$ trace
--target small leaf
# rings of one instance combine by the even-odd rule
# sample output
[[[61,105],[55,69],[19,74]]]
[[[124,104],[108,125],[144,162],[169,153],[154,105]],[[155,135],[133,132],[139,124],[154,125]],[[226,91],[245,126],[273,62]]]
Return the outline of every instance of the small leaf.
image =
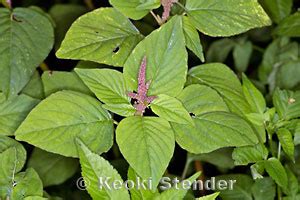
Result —
[[[123,119],[118,126],[116,130],[116,140],[121,152],[130,165],[134,170],[141,178],[146,179],[152,178],[153,187],[155,188],[160,180],[168,165],[173,153],[175,147],[175,143],[174,134],[168,122],[162,118],[152,117],[144,117],[136,116]],[[140,158],[143,158],[143,162],[141,162]]]
[[[261,179],[257,179],[253,185],[252,184],[251,190],[255,200],[274,200],[276,195],[276,186],[274,182],[271,178],[267,177]]]
[[[258,145],[252,146],[238,147],[234,149],[232,156],[234,160],[234,164],[237,165],[247,165],[250,163],[254,163],[262,160],[267,159],[268,153],[268,149],[264,146],[260,144],[256,144]]]
[[[195,114],[196,116],[199,115],[210,112],[217,111],[229,111],[225,103],[219,94],[214,90],[209,87],[203,85],[197,84],[193,84],[188,86],[179,94],[177,98],[182,102],[184,106],[188,111],[189,112]]]
[[[36,99],[44,99],[45,95],[44,94],[44,90],[43,85],[39,72],[36,70],[35,72],[28,83],[27,84],[23,89],[21,93],[29,96]]]
[[[278,23],[280,22],[290,14],[292,9],[293,4],[293,0],[275,0],[277,1],[271,0],[261,0],[260,2],[266,11],[272,19],[274,22]]]
[[[18,171],[17,172],[15,168],[17,161],[17,151],[15,147],[11,147],[5,150],[0,153],[0,162],[1,166],[0,171],[0,187],[11,185],[13,178]],[[0,194],[0,199],[1,197],[1,192]]]
[[[86,14],[78,18],[73,24],[67,33],[61,47],[56,54],[59,58],[70,59],[77,59],[91,61],[116,66],[122,66],[132,50],[142,38],[142,36],[133,24],[122,14],[113,8],[100,8]],[[101,23],[94,19],[102,19]],[[114,52],[117,48],[118,52]]]
[[[148,96],[164,94],[174,97],[182,90],[186,81],[187,65],[187,53],[185,49],[185,44],[181,19],[179,16],[174,16],[165,24],[158,29],[154,31],[138,44],[126,62],[124,68],[124,74],[125,82],[132,91],[136,91],[138,87],[138,77],[141,61],[146,55],[147,59],[146,80],[151,82],[148,92]]]
[[[233,56],[236,69],[240,72],[244,72],[247,70],[250,60],[253,49],[252,43],[250,41],[246,41],[248,42],[239,43],[235,45],[233,52]]]
[[[183,16],[182,20],[183,24],[183,31],[187,48],[191,50],[202,62],[205,62],[204,54],[203,53],[203,49],[201,44],[199,35],[196,28],[192,25],[188,17]]]
[[[87,87],[81,80],[78,76],[78,75],[73,72],[50,71],[49,71],[47,71],[43,73],[42,78],[43,85],[44,87],[45,95],[48,96],[56,92],[64,90],[70,90],[80,92],[85,94],[92,95],[92,92]]]
[[[169,95],[162,95],[164,94],[160,95],[150,104],[152,111],[160,117],[171,122],[175,122],[181,124],[193,124],[192,118],[190,116],[186,109],[185,109],[180,101],[173,97],[167,96]]]
[[[230,36],[245,32],[251,29],[264,26],[271,25],[270,19],[256,0],[250,0],[246,1],[242,0],[236,0],[233,4],[231,0],[222,0],[221,2],[218,0],[188,0],[186,4],[187,13],[192,22],[198,30],[210,36]]]
[[[21,123],[26,117],[29,112],[34,108],[36,104],[38,104],[39,100],[31,98],[31,97],[25,95],[21,95],[13,97],[6,99],[5,95],[2,93],[0,93],[0,125],[1,123],[0,130],[0,135],[3,135],[12,136]]]
[[[78,165],[78,163],[76,159],[64,157],[60,155],[51,153],[35,148],[32,153],[30,158],[28,162],[28,167],[31,167],[35,169],[35,170],[39,175],[43,183],[44,188],[45,187],[53,185],[58,185],[62,183],[74,175],[77,169]]]
[[[295,37],[300,37],[300,13],[299,11],[295,13],[286,18],[281,22],[280,23],[275,30],[274,33],[280,36]]]
[[[291,91],[276,89],[273,95],[273,103],[279,116],[281,119],[285,119],[287,120],[300,117],[300,91],[293,92]]]
[[[214,200],[218,197],[219,193],[220,192],[218,192],[208,195],[198,198],[196,199],[199,200]]]
[[[52,25],[48,18],[42,13],[33,9],[27,8],[15,8],[12,13],[8,9],[0,8],[0,22],[1,26],[0,31],[1,38],[0,43],[0,67],[1,71],[0,76],[0,87],[6,96],[17,95],[27,83],[34,73],[37,66],[45,59],[52,48],[54,41],[54,33]]]
[[[141,19],[142,18],[150,12],[150,10],[156,9],[156,8],[160,7],[160,0],[109,0],[110,4],[121,12],[126,16],[132,19],[137,20]]]
[[[92,152],[87,148],[82,141],[78,139],[77,141],[79,157],[82,170],[82,175],[84,180],[87,184],[87,190],[93,199],[107,199],[118,200],[116,199],[129,200],[130,198],[128,192],[123,185],[123,181],[121,177],[118,173],[110,164],[110,163],[98,155]],[[112,186],[113,181],[118,181],[121,186],[118,190]],[[108,185],[105,185],[106,178],[110,178],[107,181]]]
[[[291,132],[287,129],[285,128],[281,128],[277,131],[277,135],[280,143],[281,144],[284,151],[291,160],[293,161],[295,160],[294,155],[294,144]]]
[[[35,146],[47,151],[69,157],[78,157],[74,139],[77,137],[81,139],[89,148],[98,153],[106,152],[112,146],[113,140],[113,123],[110,114],[102,108],[100,102],[90,96],[71,91],[62,91],[54,94],[44,100],[34,109],[31,112],[15,133],[17,140],[25,141]]]
[[[284,168],[278,159],[273,157],[274,158],[269,158],[269,159],[265,161],[264,165],[267,172],[278,185],[285,189],[288,185],[288,181],[287,174]]]
[[[189,152],[197,154],[202,153],[207,153],[212,151],[223,147],[244,146],[256,144],[258,142],[257,138],[250,125],[243,119],[237,115],[231,113],[221,112],[211,112],[195,117],[193,120],[195,124],[195,127],[191,125],[184,125],[175,123],[171,123],[171,124],[176,136],[176,140],[181,147]]]
[[[233,49],[235,46],[235,41],[232,39],[226,38],[222,38],[224,39],[215,40],[217,41],[212,42],[208,49],[206,57],[208,62],[225,62],[229,54]]]
[[[243,76],[243,92],[246,98],[246,99],[250,105],[252,110],[257,113],[263,114],[266,109],[266,102],[263,95],[261,93],[253,84],[247,77],[244,73]]]

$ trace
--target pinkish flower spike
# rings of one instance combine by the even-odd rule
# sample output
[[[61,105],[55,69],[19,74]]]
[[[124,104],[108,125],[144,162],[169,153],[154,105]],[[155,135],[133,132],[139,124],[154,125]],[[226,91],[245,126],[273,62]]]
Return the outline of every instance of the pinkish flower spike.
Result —
[[[171,10],[171,6],[172,7],[174,3],[178,2],[178,0],[161,0],[161,5],[163,6],[164,10],[163,14],[162,15],[162,22],[168,21],[166,20],[169,18]]]
[[[150,103],[157,97],[155,96],[149,96],[148,98],[147,94],[151,81],[148,81],[146,84],[146,72],[147,60],[145,55],[141,63],[138,76],[138,84],[137,93],[132,92],[128,92],[127,96],[128,95],[131,98],[137,100],[137,101],[134,106],[136,110],[135,116],[136,115],[140,115],[142,116],[145,111],[145,110]]]
[[[12,9],[12,5],[11,0],[6,0],[6,2],[10,9],[11,7]]]

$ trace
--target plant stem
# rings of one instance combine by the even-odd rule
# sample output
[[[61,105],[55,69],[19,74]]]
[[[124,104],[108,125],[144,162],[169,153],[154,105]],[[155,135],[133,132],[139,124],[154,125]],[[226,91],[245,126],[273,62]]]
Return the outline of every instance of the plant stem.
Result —
[[[188,11],[185,7],[184,5],[183,5],[178,1],[175,3],[180,7],[187,13],[188,13]]]
[[[95,8],[94,4],[93,4],[92,0],[86,0],[84,1],[86,5],[90,10],[94,10]]]
[[[49,71],[50,70],[48,66],[45,62],[44,62],[40,64],[40,69],[41,67],[42,71]]]
[[[184,168],[181,178],[183,180],[184,180],[186,176],[190,163],[190,160],[188,159],[187,158]]]
[[[119,125],[119,122],[118,122],[114,120],[113,122],[115,125]]]
[[[159,25],[162,25],[162,21],[159,16],[157,16],[152,10],[150,11],[151,15],[152,15]]]
[[[258,46],[254,45],[253,44],[253,49],[261,53],[264,53],[265,50],[262,48]]]

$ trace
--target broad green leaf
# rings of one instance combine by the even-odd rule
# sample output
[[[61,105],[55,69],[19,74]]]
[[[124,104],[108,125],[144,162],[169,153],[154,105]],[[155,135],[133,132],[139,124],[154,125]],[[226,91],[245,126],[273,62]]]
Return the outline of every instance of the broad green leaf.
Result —
[[[196,115],[200,115],[208,112],[219,111],[229,111],[225,103],[221,97],[216,91],[209,87],[202,85],[197,84],[193,84],[188,86],[179,94],[177,98],[182,102],[187,111]]]
[[[245,42],[236,44],[233,50],[233,55],[235,66],[236,69],[240,72],[244,72],[247,70],[250,60],[253,49],[252,43],[249,41]]]
[[[293,92],[291,91],[277,89],[274,93],[273,96],[273,103],[279,116],[281,119],[285,119],[287,120],[300,117],[300,91]]]
[[[47,151],[69,157],[78,157],[75,142],[76,137],[80,138],[85,144],[95,152],[100,153],[106,152],[112,146],[113,140],[113,123],[111,117],[108,112],[103,109],[100,102],[90,96],[71,91],[62,91],[54,94],[41,102],[38,106],[34,108],[16,132],[16,136],[17,140],[25,141],[35,146]]]
[[[300,37],[300,13],[299,11],[284,19],[278,26],[275,30],[275,34],[282,36],[295,37]]]
[[[5,135],[10,136],[14,135],[15,130],[16,130],[21,123],[26,117],[28,113],[32,110],[39,101],[30,97],[25,95],[21,95],[13,97],[6,99],[5,95],[2,93],[0,93],[0,135]]]
[[[287,174],[284,168],[280,162],[277,158],[272,157],[265,161],[264,166],[265,164],[265,169],[270,176],[277,184],[283,188],[287,188],[288,184],[288,181]]]
[[[15,167],[17,163],[17,151],[15,147],[11,147],[7,149],[0,153],[0,176],[0,188],[6,186],[10,185],[12,182],[13,178],[17,172],[15,168]],[[2,195],[2,192],[0,192],[0,199]],[[0,191],[2,190],[1,188]]]
[[[25,198],[23,197],[32,196],[38,196],[42,197],[43,195],[43,187],[42,182],[37,174],[34,169],[30,168],[29,168],[24,172],[18,173],[15,177],[14,181],[15,181],[16,186],[12,188],[11,195],[11,199],[22,200]]]
[[[171,123],[171,124],[176,136],[176,140],[181,147],[189,152],[197,154],[202,153],[207,153],[220,148],[225,147],[245,146],[249,145],[253,145],[258,142],[257,138],[250,125],[243,119],[237,115],[231,113],[221,112],[212,112],[200,115],[193,119],[195,126],[189,125],[184,125],[175,123]]]
[[[296,196],[298,192],[299,188],[299,185],[298,180],[294,173],[290,170],[292,169],[286,168],[286,170],[288,178],[288,186],[286,190],[284,190],[284,193],[295,199],[297,199]]]
[[[300,85],[300,76],[299,78],[300,70],[300,60],[296,60],[298,61],[291,61],[286,63],[279,68],[276,75],[276,85],[281,88],[284,89],[292,89]]]
[[[188,74],[189,78],[189,83],[197,83],[206,85],[216,90],[219,94],[224,100],[230,110],[236,114],[243,115],[251,112],[250,106],[246,100],[245,95],[244,97],[242,86],[234,72],[229,69],[226,65],[219,63],[213,63],[211,64],[206,64],[195,67],[190,70]]]
[[[222,190],[221,189],[219,197],[220,196],[222,200],[253,200],[251,195],[251,191],[250,189],[253,184],[253,181],[251,177],[247,175],[243,174],[228,174],[230,175],[225,175],[217,176],[216,178],[216,182],[219,180],[223,180],[227,181],[228,188],[226,190]],[[229,187],[232,186],[232,188]]]
[[[121,12],[126,16],[132,19],[137,20],[141,19],[142,18],[147,15],[150,11],[159,7],[160,7],[160,0],[109,0],[110,4]]]
[[[74,21],[80,16],[84,14],[88,11],[86,7],[80,5],[72,4],[55,4],[50,8],[49,13],[53,19],[55,23],[56,27],[55,28],[55,46],[54,44],[55,50],[58,50],[64,38],[67,31]]]
[[[292,136],[292,134],[288,129],[284,128],[280,128],[277,132],[277,134],[280,144],[281,144],[284,151],[289,158],[294,161],[295,160],[294,155],[294,144]]]
[[[152,178],[153,187],[155,188],[166,169],[172,156],[175,147],[175,143],[174,134],[168,122],[162,118],[152,117],[138,117],[136,116],[123,119],[118,126],[116,130],[116,140],[121,152],[130,165],[134,170],[141,178],[146,179]],[[141,163],[141,158],[144,160]]]
[[[266,11],[274,22],[278,23],[280,22],[290,14],[292,9],[293,4],[293,0],[275,0],[277,1],[271,0],[261,0],[258,2],[260,2]]]
[[[180,199],[184,199],[184,198],[186,195],[188,190],[192,188],[194,186],[187,185],[191,183],[192,183],[199,177],[201,173],[199,172],[195,174],[189,178],[178,183],[176,184],[178,185],[171,187],[173,188],[169,188],[161,193],[161,194],[156,196],[153,200],[161,200]]]
[[[63,157],[63,156],[56,154],[51,153],[35,148],[32,153],[27,166],[35,169],[42,181],[44,187],[61,184],[69,178],[73,176],[77,169],[78,165],[78,161],[72,158]]]
[[[235,41],[231,39],[227,38],[223,38],[215,41],[210,45],[208,50],[206,54],[206,60],[209,62],[225,62],[225,61],[229,54],[231,52],[235,45]]]
[[[4,152],[5,151],[10,148],[14,147],[16,150],[16,167],[15,171],[17,172],[20,171],[23,167],[26,161],[26,153],[27,155],[25,148],[19,143],[13,139],[5,136],[0,136],[0,153]],[[2,166],[1,164],[0,166]]]
[[[230,169],[234,168],[234,162],[231,155],[232,155],[232,149],[230,148],[220,148],[222,149],[218,149],[209,153],[193,154],[188,153],[188,162],[196,161],[197,160],[209,163],[223,169]]]
[[[238,147],[234,149],[232,156],[234,160],[234,164],[237,165],[247,165],[250,163],[255,163],[255,162],[267,159],[268,154],[268,150],[265,146],[261,144],[256,144],[258,145],[252,146]]]
[[[252,111],[258,113],[263,114],[266,109],[266,102],[263,95],[261,93],[253,84],[247,77],[244,73],[243,75],[243,83],[242,88],[243,86],[243,92],[245,96],[248,103],[250,104]]]
[[[0,33],[1,37],[0,42],[0,87],[6,96],[14,95],[18,94],[27,83],[34,73],[37,66],[46,58],[52,47],[54,40],[54,35],[52,25],[48,18],[33,9],[25,8],[15,8],[12,13],[8,9],[0,8],[0,25],[1,23]]]
[[[123,181],[121,177],[118,173],[110,164],[110,163],[98,155],[90,151],[86,145],[81,141],[77,139],[78,150],[82,171],[82,175],[84,180],[87,184],[87,190],[93,199],[102,200],[106,199],[117,200],[121,199],[124,200],[129,200],[130,198],[128,192],[124,186]],[[112,185],[114,181],[117,181],[121,184],[119,189],[113,187]],[[106,186],[105,182],[108,177],[110,178],[107,181],[108,184]]]
[[[128,172],[127,178],[132,181],[136,184],[140,183],[139,182],[139,180],[146,181],[144,185],[144,187],[140,187],[140,188],[135,187],[130,189],[131,199],[134,200],[142,200],[151,199],[156,195],[158,194],[158,191],[153,192],[153,191],[148,188],[146,188],[150,186],[146,184],[149,182],[149,181],[141,179],[131,167],[129,167]]]
[[[219,193],[220,192],[218,192],[208,195],[198,198],[196,199],[199,200],[214,200],[218,197]]]
[[[188,17],[183,16],[183,30],[185,38],[186,45],[188,49],[189,49],[203,62],[205,62],[204,54],[203,53],[203,49],[201,44],[199,35],[196,28],[192,25]]]
[[[187,110],[184,107],[181,102],[177,99],[173,97],[171,97],[167,95],[161,94],[162,95],[158,95],[156,99],[150,104],[152,111],[160,117],[171,122],[175,122],[181,124],[193,124],[193,121]]]
[[[158,29],[154,31],[138,44],[126,62],[124,68],[124,76],[126,84],[133,90],[137,90],[138,80],[138,74],[143,56],[147,57],[146,79],[152,81],[148,92],[148,96],[161,94],[165,94],[171,96],[176,96],[183,88],[185,81],[186,83],[187,63],[187,55],[182,27],[181,17],[175,16],[165,24]]]
[[[82,81],[75,72],[71,72],[53,71],[47,71],[43,73],[42,78],[45,94],[47,96],[51,95],[53,93],[63,90],[70,90],[80,92],[85,94],[92,95],[92,93],[89,89]]]
[[[274,200],[276,195],[276,186],[274,182],[271,178],[267,177],[265,178],[263,178],[255,180],[255,182],[252,186],[251,189],[253,197],[254,195],[254,200]]]
[[[135,113],[135,108],[131,105],[129,96],[127,94],[130,90],[126,85],[122,73],[115,70],[107,69],[75,69],[76,72],[83,81],[96,96],[100,100],[106,104],[109,104],[105,108],[120,115],[124,116],[128,116]]]
[[[77,59],[97,62],[117,66],[122,66],[132,50],[143,37],[130,21],[122,14],[113,8],[100,8],[84,15],[78,18],[73,24],[67,33],[65,38],[56,54],[59,58],[70,59]],[[98,23],[100,19],[102,23]]]
[[[192,22],[198,30],[210,36],[229,36],[239,34],[247,31],[251,29],[266,26],[271,25],[271,21],[260,5],[258,4],[257,0],[234,0],[236,1],[228,0],[187,0],[186,5],[187,13]]]
[[[44,90],[42,81],[38,71],[36,70],[35,72],[28,83],[27,84],[23,89],[21,93],[24,94],[25,94],[33,98],[39,99],[43,99],[45,95],[44,94]]]

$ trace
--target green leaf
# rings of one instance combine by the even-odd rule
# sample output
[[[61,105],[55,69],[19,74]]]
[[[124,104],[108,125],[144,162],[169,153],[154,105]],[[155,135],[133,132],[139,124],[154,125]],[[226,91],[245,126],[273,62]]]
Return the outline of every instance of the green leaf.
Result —
[[[178,185],[171,187],[173,188],[167,189],[168,190],[162,192],[161,194],[156,196],[153,200],[162,200],[179,199],[184,199],[184,198],[186,195],[188,190],[189,190],[186,184],[184,183],[191,183],[195,181],[200,175],[201,173],[199,172],[195,174],[189,178],[178,183],[176,184]]]
[[[143,37],[130,21],[122,14],[113,8],[100,8],[84,15],[78,18],[73,24],[67,33],[61,47],[56,54],[59,58],[70,59],[78,59],[97,62],[115,66],[122,66],[132,50]],[[100,24],[98,19],[102,19]]]
[[[263,160],[267,159],[268,155],[268,150],[264,145],[258,144],[254,146],[252,146],[238,147],[234,149],[232,156],[234,160],[234,164],[237,165],[247,165],[250,163],[254,163]]]
[[[126,85],[122,73],[115,70],[107,69],[76,69],[75,71],[92,92],[96,95],[98,99],[107,104],[105,108],[120,115],[125,116],[132,116],[135,112],[135,108],[131,105],[129,96],[127,94],[130,90]]]
[[[30,97],[25,95],[21,95],[13,97],[6,99],[5,95],[2,93],[0,93],[0,135],[5,135],[10,136],[14,135],[15,130],[16,130],[21,123],[26,117],[28,113],[32,110],[39,101]]]
[[[27,196],[29,197],[25,197],[24,200],[48,200],[48,198],[46,198],[38,196]]]
[[[296,37],[300,37],[300,12],[297,12],[292,15],[284,19],[277,27],[274,32],[276,34],[280,36]]]
[[[11,147],[7,149],[0,153],[0,162],[1,166],[0,171],[0,188],[8,185],[12,183],[13,178],[17,172],[15,168],[17,161],[17,151],[15,147]],[[0,192],[0,199],[1,197],[1,193],[3,192]]]
[[[192,118],[191,118],[189,114],[180,101],[173,97],[171,97],[167,95],[161,94],[163,95],[158,95],[156,99],[150,104],[152,111],[160,117],[171,122],[175,122],[181,124],[193,124]]]
[[[121,177],[118,173],[110,164],[110,163],[98,155],[92,152],[87,148],[81,140],[77,140],[78,149],[81,167],[82,169],[82,175],[84,179],[85,183],[87,183],[87,190],[93,199],[109,199],[116,200],[120,199],[129,200],[130,198],[128,192],[124,186],[123,181]],[[113,181],[118,181],[121,187],[119,189],[112,187]],[[108,188],[105,184],[106,178],[107,177],[111,178],[107,180]],[[102,182],[101,180],[102,177]]]
[[[12,188],[11,197],[11,199],[21,200],[22,199],[25,197],[32,196],[38,196],[42,197],[43,195],[43,187],[42,182],[37,174],[34,169],[30,168],[29,168],[24,172],[18,173],[15,177],[14,181],[15,181],[16,186]]]
[[[242,87],[237,77],[232,70],[229,69],[226,65],[219,63],[213,63],[211,64],[206,64],[194,67],[188,72],[189,78],[189,83],[197,83],[206,85],[216,90],[219,94],[224,100],[230,110],[236,114],[243,115],[251,112],[250,106],[246,100],[245,96],[244,96]]]
[[[300,91],[293,92],[291,91],[277,89],[274,93],[273,96],[273,103],[279,116],[281,119],[285,119],[287,120],[300,117]]]
[[[206,55],[207,61],[208,62],[225,62],[225,61],[229,54],[231,52],[235,45],[235,41],[231,39],[227,38],[223,38],[215,41],[210,45]]]
[[[214,200],[218,197],[219,193],[220,192],[218,192],[208,195],[198,198],[196,199],[199,200]]]
[[[27,83],[34,73],[37,66],[46,58],[52,47],[54,40],[54,35],[52,25],[48,18],[33,9],[25,8],[15,8],[12,13],[8,9],[0,8],[0,22],[1,26],[0,31],[1,38],[0,43],[0,87],[6,96],[14,95],[18,94]]]
[[[205,62],[204,54],[203,53],[203,49],[201,44],[199,35],[196,28],[192,25],[188,17],[183,16],[182,18],[183,20],[183,30],[185,38],[186,45],[188,49],[189,49],[203,62]]]
[[[281,88],[284,89],[292,89],[300,85],[300,77],[297,75],[300,74],[300,61],[298,60],[296,61],[291,61],[286,63],[279,68],[276,75],[276,85]]]
[[[293,173],[291,170],[292,169],[286,168],[286,170],[288,178],[288,186],[286,190],[284,190],[284,193],[294,198],[295,199],[297,199],[296,196],[298,192],[299,188],[299,185],[297,177]]]
[[[277,131],[277,135],[280,143],[281,144],[284,151],[289,158],[294,161],[295,160],[294,155],[294,144],[291,132],[287,129],[285,128],[281,128]]]
[[[249,64],[253,49],[253,46],[251,42],[249,41],[245,42],[236,44],[233,50],[233,55],[235,66],[236,69],[240,72],[245,72],[247,69]]]
[[[287,174],[284,168],[280,162],[277,158],[272,157],[265,161],[264,165],[267,172],[276,183],[280,186],[285,189],[288,185],[288,181]]]
[[[16,172],[20,171],[23,167],[26,161],[26,151],[22,145],[13,139],[5,136],[0,136],[0,153],[4,152],[5,151],[10,148],[15,148],[16,150],[16,165],[15,170]]]
[[[265,178],[257,179],[251,188],[252,194],[254,196],[254,200],[274,200],[276,195],[276,186],[274,182],[271,178],[267,177]]]
[[[138,44],[126,62],[124,68],[124,76],[126,84],[133,90],[137,90],[138,80],[138,74],[141,62],[143,57],[146,56],[147,60],[146,79],[152,81],[148,92],[148,96],[163,94],[175,97],[182,89],[186,81],[187,65],[187,54],[185,47],[184,35],[183,35],[181,18],[178,16],[173,16],[170,21],[163,25],[158,29],[154,31]]]
[[[70,4],[55,4],[50,8],[49,13],[54,21],[56,26],[55,29],[55,50],[58,50],[64,38],[67,31],[74,21],[80,16],[84,14],[88,11],[86,7],[80,5]]]
[[[175,143],[174,134],[168,122],[161,118],[153,117],[138,117],[136,116],[123,119],[118,126],[116,130],[116,140],[121,152],[130,165],[134,170],[141,178],[146,179],[152,178],[153,187],[156,187],[167,167],[172,156],[175,147]],[[143,162],[141,162],[140,158],[143,158]]]
[[[258,142],[257,138],[250,125],[243,119],[235,114],[223,112],[213,112],[200,115],[193,119],[195,124],[195,127],[191,125],[184,125],[180,124],[172,123],[171,124],[176,136],[176,140],[181,147],[186,150],[192,153],[198,154],[199,153],[207,153],[212,151],[223,147],[240,146],[244,146],[256,144]]]
[[[197,84],[193,84],[188,86],[179,94],[177,98],[182,102],[187,111],[196,115],[200,115],[208,112],[219,111],[229,111],[225,103],[219,94],[214,90],[209,87],[202,85]]]
[[[35,72],[28,83],[27,84],[23,89],[22,92],[22,94],[25,94],[33,98],[39,99],[43,99],[45,95],[44,94],[44,90],[42,81],[38,71],[36,70]]]
[[[217,0],[188,0],[186,4],[187,13],[192,22],[196,27],[200,31],[210,36],[229,36],[239,34],[247,31],[251,29],[266,26],[271,25],[271,21],[260,5],[258,4],[257,0],[250,0],[246,1],[242,0],[237,0],[233,2],[230,0],[225,0],[221,1]]]
[[[290,14],[292,9],[293,4],[293,0],[275,0],[277,1],[271,0],[260,0],[260,2],[266,11],[274,22],[278,23],[280,22]]]
[[[78,165],[78,163],[76,159],[64,157],[60,155],[51,153],[35,148],[32,153],[27,166],[30,167],[34,168],[35,170],[39,175],[43,183],[44,188],[45,187],[53,185],[58,185],[62,183],[74,175],[77,169]]]
[[[147,15],[150,11],[159,7],[160,7],[160,1],[158,0],[109,0],[110,4],[121,12],[126,16],[132,19],[137,20],[141,19],[142,18]]]
[[[232,189],[229,187],[225,190],[220,191],[220,196],[222,200],[252,200],[251,192],[250,189],[253,184],[253,182],[252,178],[247,175],[243,174],[232,174],[227,175],[216,176],[216,181],[220,180],[224,180],[232,184]]]
[[[244,73],[243,75],[243,92],[245,96],[247,101],[250,105],[252,110],[257,113],[263,114],[265,112],[266,108],[266,102],[264,97],[261,93],[253,84],[247,77]]]
[[[15,133],[17,140],[25,141],[35,146],[47,151],[69,157],[78,157],[74,139],[77,137],[81,139],[85,144],[95,152],[100,153],[106,152],[112,146],[113,140],[113,123],[111,117],[108,112],[103,109],[100,102],[90,96],[71,91],[62,91],[54,94],[44,100],[34,109],[31,112]]]
[[[139,180],[146,181],[145,186],[147,188],[140,187],[142,188],[137,188],[135,187],[130,189],[131,198],[132,200],[136,200],[153,199],[156,194],[157,196],[158,192],[158,191],[153,192],[152,190],[148,189],[149,185],[146,186],[147,180],[142,180],[130,166],[128,170],[128,176],[127,174],[128,180],[134,181],[133,182],[136,184],[138,184]]]
[[[42,78],[45,94],[47,96],[51,95],[53,93],[63,90],[70,90],[80,92],[85,94],[92,95],[92,93],[89,89],[81,80],[75,72],[71,72],[53,71],[47,71],[43,73]]]

